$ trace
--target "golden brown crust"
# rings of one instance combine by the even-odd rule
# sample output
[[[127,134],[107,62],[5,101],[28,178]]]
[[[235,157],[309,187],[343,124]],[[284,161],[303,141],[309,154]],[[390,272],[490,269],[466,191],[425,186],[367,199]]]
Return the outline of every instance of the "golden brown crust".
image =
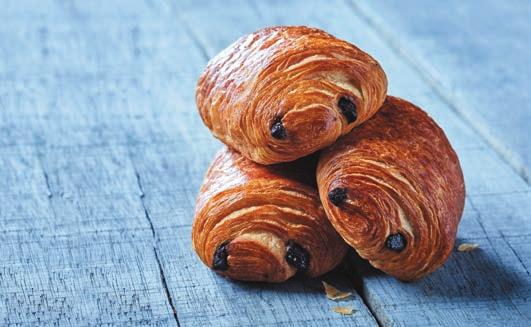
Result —
[[[239,39],[211,60],[199,79],[196,92],[196,102],[203,121],[216,137],[248,158],[263,165],[295,160],[332,144],[335,140],[372,116],[383,103],[387,88],[386,76],[379,64],[370,56],[350,43],[340,40],[321,30],[301,26],[295,27],[280,27],[264,28]],[[350,123],[339,107],[339,97],[344,97],[355,104],[357,118]],[[282,125],[275,137],[272,128],[276,122]]]
[[[320,203],[315,183],[315,173],[316,159],[308,158],[288,164],[269,166],[261,166],[250,161],[234,151],[224,148],[216,156],[207,173],[196,202],[196,211],[192,231],[193,246],[202,261],[212,269],[216,255],[221,263],[216,271],[228,277],[239,280],[278,282],[285,281],[297,272],[297,267],[286,262],[287,246],[293,242],[304,250],[309,256],[306,261],[305,275],[312,277],[326,273],[335,267],[341,260],[346,252],[347,247],[328,220]]]
[[[321,154],[317,172],[317,180],[321,199],[327,215],[338,232],[364,258],[370,261],[372,265],[402,280],[409,280],[419,278],[435,270],[445,262],[451,252],[464,205],[465,190],[462,172],[456,155],[443,132],[427,114],[409,102],[393,97],[387,97],[382,109],[370,120],[341,139]],[[332,190],[346,190],[346,197],[336,196],[342,192]]]

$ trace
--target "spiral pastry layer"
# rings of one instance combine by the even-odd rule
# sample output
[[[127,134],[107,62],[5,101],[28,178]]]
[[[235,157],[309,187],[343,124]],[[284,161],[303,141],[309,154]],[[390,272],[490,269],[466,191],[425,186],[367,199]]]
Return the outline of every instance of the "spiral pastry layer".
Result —
[[[464,204],[465,190],[462,172],[456,155],[443,132],[427,114],[409,102],[388,96],[383,106],[373,118],[341,139],[321,154],[317,171],[317,179],[320,197],[328,217],[343,239],[375,267],[402,280],[417,279],[435,270],[446,261],[453,247]]]
[[[366,53],[349,43],[318,29],[300,26],[266,28],[240,38],[210,61],[199,79],[196,92],[196,102],[203,121],[216,137],[251,160],[264,165],[291,161],[310,154],[331,144],[340,137],[368,119],[375,113],[384,101],[387,89],[386,75],[378,63]]]
[[[321,275],[333,269],[343,258],[348,247],[330,224],[320,203],[315,181],[316,158],[306,158],[287,164],[267,166],[259,165],[224,147],[216,156],[207,173],[196,202],[196,209],[192,232],[193,247],[203,262],[217,272],[233,279],[252,281],[283,282],[298,272],[310,277]]]

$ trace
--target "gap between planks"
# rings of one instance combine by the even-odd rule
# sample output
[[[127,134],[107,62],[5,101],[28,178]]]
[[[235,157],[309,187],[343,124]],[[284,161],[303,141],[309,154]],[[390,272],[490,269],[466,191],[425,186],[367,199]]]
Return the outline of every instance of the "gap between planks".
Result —
[[[367,296],[364,286],[363,279],[360,273],[354,263],[355,261],[352,257],[357,256],[352,248],[347,254],[344,260],[346,263],[347,268],[350,273],[348,274],[352,277],[352,281],[356,292],[360,298],[362,302],[367,308],[370,314],[371,314],[379,327],[387,326],[381,319],[381,314],[378,314],[374,309]]]
[[[129,157],[131,161],[134,171],[136,178],[137,183],[140,191],[140,199],[142,207],[145,217],[147,220],[151,229],[153,238],[153,249],[155,257],[159,270],[161,281],[168,303],[172,309],[173,317],[175,321],[177,326],[180,327],[180,325],[176,309],[168,287],[163,267],[158,254],[157,247],[157,237],[155,229],[152,221],[145,204],[144,199],[145,194],[143,189],[140,176],[132,159],[131,153],[129,153]]]

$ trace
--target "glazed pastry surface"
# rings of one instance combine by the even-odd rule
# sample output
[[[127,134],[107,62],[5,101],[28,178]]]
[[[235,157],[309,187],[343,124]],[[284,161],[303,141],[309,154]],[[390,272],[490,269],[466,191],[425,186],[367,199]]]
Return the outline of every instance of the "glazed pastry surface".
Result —
[[[216,156],[207,173],[196,202],[196,209],[192,232],[193,247],[203,262],[220,274],[237,280],[279,282],[287,280],[298,272],[309,277],[321,275],[333,269],[343,258],[347,250],[347,246],[330,224],[320,203],[315,181],[316,156],[306,158],[287,164],[268,166],[261,166],[243,157],[235,151],[224,148]]]
[[[257,163],[270,164],[291,161],[310,154],[331,144],[340,137],[368,119],[375,113],[384,101],[387,89],[386,75],[380,66],[371,56],[349,43],[320,30],[303,26],[291,27],[281,26],[262,29],[240,38],[210,61],[199,79],[196,92],[196,101],[202,119],[215,137]]]
[[[370,120],[344,137],[321,154],[317,171],[317,180],[322,203],[331,222],[347,243],[375,267],[402,280],[416,279],[432,272],[446,261],[452,250],[464,205],[465,191],[463,176],[458,159],[444,133],[426,113],[407,101],[393,97],[387,97],[382,109]]]

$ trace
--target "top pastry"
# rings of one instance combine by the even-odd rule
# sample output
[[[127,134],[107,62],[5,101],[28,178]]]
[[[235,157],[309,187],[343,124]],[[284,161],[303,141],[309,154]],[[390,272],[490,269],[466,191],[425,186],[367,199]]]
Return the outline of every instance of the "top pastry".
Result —
[[[386,75],[376,60],[355,46],[318,29],[301,26],[293,27],[280,26],[262,29],[239,39],[212,59],[199,78],[196,93],[196,102],[203,121],[216,137],[248,158],[260,164],[270,164],[291,161],[319,150],[333,143],[340,137],[368,119],[378,110],[384,101],[387,89]]]

